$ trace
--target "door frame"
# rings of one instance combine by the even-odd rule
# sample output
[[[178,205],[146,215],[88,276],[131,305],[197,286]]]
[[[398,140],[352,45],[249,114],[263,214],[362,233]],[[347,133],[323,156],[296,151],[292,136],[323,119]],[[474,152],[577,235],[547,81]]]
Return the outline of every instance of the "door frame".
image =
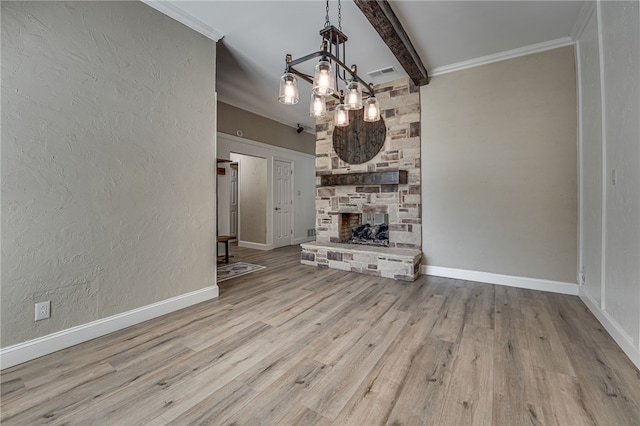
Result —
[[[234,155],[246,156],[264,160],[266,163],[266,181],[265,188],[266,192],[265,213],[265,224],[266,230],[265,243],[256,242],[243,240],[242,223],[242,211],[246,206],[242,205],[240,193],[242,186],[242,178],[239,170],[247,165],[243,163],[242,158],[237,158],[233,161],[238,163],[238,173],[237,177],[238,183],[238,215],[236,240],[239,246],[261,250],[269,250],[273,249],[273,231],[270,225],[273,221],[273,192],[270,188],[269,182],[273,180],[272,175],[272,166],[270,167],[272,160],[271,156],[267,155],[263,156],[259,154],[246,152],[240,149],[231,149],[229,153],[230,158]]]
[[[218,132],[217,156],[228,158],[231,153],[247,155],[266,158],[268,162],[272,162],[274,158],[293,162],[294,173],[292,183],[295,194],[299,182],[307,183],[308,176],[299,177],[295,176],[299,173],[297,165],[302,160],[309,162],[309,166],[313,167],[315,163],[315,155],[305,153],[248,139],[225,133]],[[309,222],[308,227],[312,227],[315,222],[315,183],[308,185],[308,191],[303,194],[303,198],[296,194],[293,199],[293,212],[298,213],[303,213],[306,217],[293,218],[292,223],[294,231],[292,245],[308,241],[313,241],[315,237],[304,237],[301,229],[297,231],[301,232],[296,240],[296,225]],[[262,250],[269,250],[273,248],[273,242],[272,225],[267,225],[267,244],[262,244],[244,241],[239,237],[238,246]],[[271,224],[273,220],[273,203],[271,191],[267,192],[267,224]],[[267,164],[267,180],[272,181],[272,176],[273,167]],[[306,202],[312,208],[309,213]],[[240,223],[240,232],[243,225]],[[305,204],[301,205],[301,199]],[[242,210],[242,204],[238,207]]]
[[[271,161],[272,165],[271,170],[271,223],[272,230],[271,233],[272,237],[271,242],[272,247],[276,249],[275,240],[275,229],[274,198],[275,188],[274,184],[276,161],[284,162],[289,164],[291,172],[288,191],[289,191],[289,199],[291,200],[290,209],[290,230],[289,234],[288,245],[293,245],[295,224],[295,217],[294,210],[295,212],[294,181],[295,174],[294,167],[294,160],[291,158],[276,156],[272,156]]]

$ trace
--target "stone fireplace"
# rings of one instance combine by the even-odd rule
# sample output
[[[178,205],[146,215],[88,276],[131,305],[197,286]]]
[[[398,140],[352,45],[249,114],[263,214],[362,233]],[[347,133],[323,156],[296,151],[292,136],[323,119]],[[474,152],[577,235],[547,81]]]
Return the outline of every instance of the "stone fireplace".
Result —
[[[349,164],[340,159],[333,148],[333,130],[332,117],[318,120],[316,126],[316,242],[303,244],[302,263],[412,281],[419,275],[421,255],[420,126],[420,112],[419,89],[407,77],[373,87],[380,103],[387,131],[384,146],[372,160],[362,164]],[[353,227],[361,224],[363,216],[386,215],[388,226],[388,247],[378,247],[365,245],[345,244],[347,234]]]

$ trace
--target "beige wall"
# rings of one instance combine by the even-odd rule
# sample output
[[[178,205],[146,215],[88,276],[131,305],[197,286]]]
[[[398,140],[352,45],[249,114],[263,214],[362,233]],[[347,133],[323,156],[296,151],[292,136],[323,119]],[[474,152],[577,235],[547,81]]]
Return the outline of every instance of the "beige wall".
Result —
[[[575,283],[577,267],[577,211],[576,84],[573,46],[558,49],[434,77],[430,84],[421,88],[423,184],[423,249],[428,265]]]
[[[215,132],[215,43],[140,2],[2,2],[2,199],[1,346],[5,347],[205,288],[215,288]],[[51,319],[34,322],[34,303],[51,300]]]
[[[266,118],[218,101],[218,131],[224,133],[237,136],[237,130],[242,130],[243,134],[243,138],[313,155],[315,154],[315,134],[310,134],[306,132],[297,133],[296,129]]]
[[[239,240],[246,242],[263,244],[267,244],[267,159],[234,153],[231,153],[231,160],[238,162],[239,178],[239,187],[238,191],[239,201]]]

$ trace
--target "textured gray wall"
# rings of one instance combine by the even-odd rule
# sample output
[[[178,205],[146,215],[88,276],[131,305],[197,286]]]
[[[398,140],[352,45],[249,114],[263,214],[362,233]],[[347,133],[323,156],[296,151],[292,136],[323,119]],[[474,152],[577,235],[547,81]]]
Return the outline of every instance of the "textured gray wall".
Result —
[[[640,349],[640,122],[640,4],[636,1],[604,2],[600,5],[601,20],[603,80],[602,90],[604,99],[603,114],[605,133],[603,142],[606,153],[603,168],[607,185],[604,192],[605,237],[604,246],[605,253],[604,264],[604,308],[609,317],[614,319],[631,338],[636,349]],[[612,170],[616,170],[617,178],[615,186],[611,183]],[[637,366],[640,362],[640,354],[635,357]]]
[[[430,84],[421,88],[422,117],[423,249],[428,265],[575,283],[577,268],[577,161],[576,134],[576,83],[573,46],[563,48],[433,77]]]
[[[590,4],[590,16],[582,32],[577,38],[581,97],[581,193],[582,197],[581,234],[581,265],[584,276],[584,284],[580,289],[580,296],[599,319],[636,366],[640,367],[640,195],[640,102],[640,4],[636,1],[615,1]],[[617,176],[615,184],[612,180],[613,169]]]
[[[2,282],[1,343],[3,347],[214,285],[215,255],[215,136],[214,131],[215,43],[139,2],[2,2]],[[52,319],[34,323],[34,302],[51,300]]]

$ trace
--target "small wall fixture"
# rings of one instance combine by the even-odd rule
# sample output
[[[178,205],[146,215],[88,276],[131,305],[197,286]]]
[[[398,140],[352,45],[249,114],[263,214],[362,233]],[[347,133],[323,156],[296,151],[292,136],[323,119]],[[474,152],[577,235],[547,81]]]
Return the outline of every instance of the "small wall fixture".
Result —
[[[363,108],[363,90],[366,95],[364,121],[371,122],[380,120],[380,107],[375,95],[372,84],[365,82],[357,73],[357,66],[346,67],[346,46],[347,36],[342,32],[341,23],[341,4],[338,0],[338,29],[331,24],[329,18],[329,0],[326,0],[326,12],[324,28],[320,32],[322,42],[320,50],[294,60],[289,53],[285,58],[285,72],[280,81],[279,102],[288,105],[293,105],[298,102],[299,96],[296,76],[312,84],[311,102],[309,111],[310,115],[317,118],[325,116],[327,112],[326,97],[331,96],[341,101],[335,108],[334,115],[334,125],[339,126],[349,126],[349,110],[359,110]],[[315,68],[313,77],[297,71],[294,66],[319,57],[320,59]],[[345,90],[338,90],[341,83]]]

